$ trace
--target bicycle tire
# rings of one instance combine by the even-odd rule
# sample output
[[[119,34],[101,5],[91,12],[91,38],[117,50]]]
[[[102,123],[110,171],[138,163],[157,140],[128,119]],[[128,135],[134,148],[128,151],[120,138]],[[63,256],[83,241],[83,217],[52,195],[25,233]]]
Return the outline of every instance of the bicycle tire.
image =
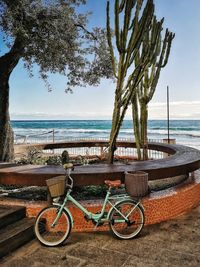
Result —
[[[131,239],[137,236],[141,231],[144,225],[145,219],[143,209],[140,205],[136,205],[137,202],[136,202],[132,200],[124,200],[116,204],[115,208],[119,210],[125,216],[127,216],[130,211],[134,208],[134,209],[131,213],[128,218],[128,221],[125,221],[125,220],[120,213],[113,208],[109,216],[109,225],[110,229],[114,236],[120,239]]]
[[[52,205],[41,210],[36,219],[34,226],[34,231],[37,238],[43,245],[51,247],[60,245],[61,244],[67,239],[71,231],[72,225],[70,217],[67,211],[65,210],[64,209],[55,227],[51,227],[51,225],[54,221],[57,215],[60,206]]]

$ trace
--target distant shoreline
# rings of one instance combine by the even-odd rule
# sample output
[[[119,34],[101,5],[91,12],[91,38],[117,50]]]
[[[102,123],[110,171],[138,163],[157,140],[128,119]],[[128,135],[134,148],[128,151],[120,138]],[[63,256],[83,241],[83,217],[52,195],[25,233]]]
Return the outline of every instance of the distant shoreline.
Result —
[[[11,122],[23,122],[30,121],[28,122],[40,121],[38,122],[43,121],[47,121],[51,122],[58,121],[113,121],[110,119],[12,119]],[[200,121],[200,119],[170,119],[170,121]],[[150,119],[147,121],[167,121],[167,119]],[[132,121],[132,119],[126,119],[123,121]]]

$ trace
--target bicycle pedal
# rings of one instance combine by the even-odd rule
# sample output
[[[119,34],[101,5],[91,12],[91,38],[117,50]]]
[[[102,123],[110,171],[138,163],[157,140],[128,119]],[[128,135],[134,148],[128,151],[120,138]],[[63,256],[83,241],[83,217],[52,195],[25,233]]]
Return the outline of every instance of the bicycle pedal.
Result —
[[[135,224],[135,221],[132,222],[128,221],[127,224],[127,226],[131,226]]]
[[[86,215],[85,214],[84,218],[87,222],[90,221],[90,218]]]
[[[103,217],[103,218],[107,218],[108,214],[108,212],[104,212]]]
[[[99,224],[96,224],[94,228],[94,232],[97,228],[98,226],[99,228]]]
[[[103,222],[99,222],[96,227],[99,227],[103,225],[105,223]]]
[[[96,228],[101,226],[105,223],[103,222],[97,222],[97,224],[94,220],[93,222],[94,226],[94,230],[98,229]]]

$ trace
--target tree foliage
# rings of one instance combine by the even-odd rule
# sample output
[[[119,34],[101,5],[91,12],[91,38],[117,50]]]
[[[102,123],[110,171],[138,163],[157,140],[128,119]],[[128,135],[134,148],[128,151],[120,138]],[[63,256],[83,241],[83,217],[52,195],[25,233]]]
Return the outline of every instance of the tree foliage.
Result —
[[[87,1],[80,0],[0,0],[0,30],[3,34],[3,39],[8,48],[8,52],[0,56],[0,161],[7,161],[12,159],[13,151],[13,134],[10,123],[9,108],[9,79],[12,72],[20,60],[23,60],[25,69],[26,68],[32,76],[33,72],[33,68],[35,65],[39,66],[39,72],[40,76],[46,83],[50,91],[51,87],[48,81],[48,77],[50,73],[58,73],[66,76],[66,91],[71,91],[74,86],[97,85],[102,77],[107,78],[111,78],[113,74],[106,37],[106,30],[99,28],[87,29],[89,14],[82,14],[78,11],[79,5],[83,4]]]
[[[20,49],[19,53],[24,62],[24,66],[32,73],[33,65],[38,64],[40,71],[40,75],[46,82],[49,73],[59,73],[67,76],[66,90],[70,90],[75,86],[83,85],[87,83],[90,85],[96,85],[100,82],[100,78],[104,77],[108,78],[112,77],[112,72],[109,59],[104,29],[96,28],[92,29],[91,32],[87,30],[88,14],[81,14],[77,12],[77,6],[86,2],[83,0],[72,0],[62,1],[56,0],[52,1],[32,0],[0,0],[0,29],[4,34],[4,40],[10,49],[17,43]]]

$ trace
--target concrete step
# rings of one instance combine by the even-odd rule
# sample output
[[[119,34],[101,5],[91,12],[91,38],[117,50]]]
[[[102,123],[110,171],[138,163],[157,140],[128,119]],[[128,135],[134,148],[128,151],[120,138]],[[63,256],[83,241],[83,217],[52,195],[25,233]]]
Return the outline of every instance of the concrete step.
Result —
[[[26,214],[26,209],[25,207],[13,206],[14,207],[8,206],[0,205],[0,228],[6,227],[6,226],[15,222],[23,218],[25,218]]]
[[[34,219],[27,218],[23,218],[23,219],[17,221],[1,229],[0,230],[0,258],[21,246],[34,238],[34,232],[33,228],[34,224]]]

